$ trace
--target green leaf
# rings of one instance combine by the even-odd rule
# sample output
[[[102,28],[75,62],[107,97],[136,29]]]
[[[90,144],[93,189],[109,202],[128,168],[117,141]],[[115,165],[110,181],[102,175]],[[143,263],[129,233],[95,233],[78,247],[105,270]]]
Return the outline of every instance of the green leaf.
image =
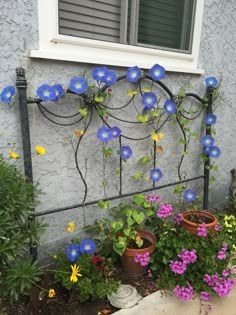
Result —
[[[96,110],[99,115],[102,116],[106,116],[104,115],[108,114],[108,110],[107,109],[97,108]]]
[[[145,200],[145,198],[143,194],[137,194],[133,196],[132,201],[137,205],[142,205],[142,204]]]
[[[130,215],[127,219],[127,222],[128,226],[132,226],[135,222]]]
[[[88,114],[88,109],[86,108],[81,108],[79,109],[79,113],[80,113],[82,117],[86,117]]]
[[[98,205],[99,208],[104,209],[108,209],[110,205],[110,202],[106,200],[99,200]]]
[[[152,158],[149,156],[145,156],[141,158],[137,161],[142,164],[147,164],[152,161]]]
[[[180,140],[179,138],[179,143],[182,144],[186,144],[188,142],[182,138]]]
[[[131,176],[132,179],[139,180],[143,178],[144,174],[140,172],[138,172]]]
[[[113,221],[111,224],[111,226],[114,232],[115,233],[119,231],[123,228],[124,224],[122,220],[117,220],[119,221]]]
[[[127,228],[123,229],[123,231],[125,235],[125,236],[129,237],[130,236],[131,228]]]
[[[132,216],[133,218],[136,222],[136,223],[140,224],[144,221],[145,217],[144,213],[142,212],[141,212],[135,211],[137,212],[133,212]]]
[[[143,115],[139,114],[138,113],[137,120],[142,123],[146,123],[147,122],[149,118],[147,114]]]
[[[96,95],[94,98],[94,100],[98,103],[100,103],[104,101],[104,97],[100,95]]]
[[[109,158],[112,154],[113,152],[112,148],[108,147],[110,148],[103,148],[103,154],[105,158]]]

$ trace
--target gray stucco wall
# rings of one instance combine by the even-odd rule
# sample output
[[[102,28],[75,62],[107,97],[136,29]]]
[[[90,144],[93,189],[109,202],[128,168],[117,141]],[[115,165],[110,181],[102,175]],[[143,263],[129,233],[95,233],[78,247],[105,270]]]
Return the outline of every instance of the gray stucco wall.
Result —
[[[217,162],[219,170],[216,174],[216,183],[212,186],[210,198],[212,206],[218,206],[224,203],[231,181],[230,170],[236,166],[236,145],[235,141],[236,127],[235,121],[236,113],[236,106],[234,102],[236,95],[236,80],[235,76],[236,66],[236,38],[234,34],[236,27],[236,4],[234,0],[205,0],[205,7],[201,43],[199,66],[205,70],[205,76],[169,73],[164,81],[174,92],[190,77],[193,86],[192,90],[203,96],[204,90],[203,77],[211,74],[217,77],[222,77],[221,91],[223,95],[222,99],[217,100],[217,108],[218,122],[216,126],[217,136],[217,143],[223,152]],[[26,69],[28,84],[28,95],[34,96],[38,86],[43,83],[52,84],[58,82],[67,87],[70,78],[77,75],[83,70],[89,71],[95,66],[61,61],[29,59],[29,49],[38,49],[37,10],[37,0],[0,0],[0,88],[15,82],[15,68],[21,65]],[[48,154],[42,157],[38,156],[33,159],[34,175],[35,180],[40,182],[40,186],[45,193],[41,198],[42,202],[37,211],[78,202],[80,195],[80,184],[73,163],[73,154],[70,145],[64,143],[64,139],[72,132],[74,128],[61,128],[50,124],[41,118],[36,107],[31,106],[29,111],[32,145],[40,144],[46,147]],[[21,136],[18,107],[17,101],[11,109],[4,105],[0,105],[1,116],[0,121],[1,146],[6,154],[9,150],[7,143],[17,142],[18,151],[21,151]],[[100,124],[95,118],[94,125],[88,134],[82,155],[94,156],[95,161],[88,161],[88,168],[95,174],[89,182],[93,192],[92,198],[100,198],[102,191],[99,181],[102,174],[101,169],[101,146],[91,144],[95,131]],[[65,238],[63,231],[68,221],[77,220],[78,225],[82,226],[83,222],[81,209],[48,216],[44,220],[50,224],[47,234],[43,237],[42,242],[48,242],[54,247],[54,241]],[[166,147],[161,166],[167,170],[166,182],[172,179],[172,169],[166,166],[172,165],[170,158],[176,150],[175,141],[167,131],[166,142]],[[188,158],[185,165],[191,176],[198,173],[200,164],[198,154],[193,158]],[[86,224],[93,224],[96,207],[87,207],[86,212]],[[68,107],[59,106],[58,111],[65,114],[77,110],[77,104]],[[199,142],[191,148],[197,152],[200,147]],[[137,148],[138,155],[144,149],[148,152],[146,147]],[[126,69],[119,68],[117,73],[123,73]],[[121,89],[119,95],[125,95],[126,91]],[[128,182],[127,188],[133,183]],[[96,172],[92,169],[95,164]],[[165,191],[166,196],[169,191]]]

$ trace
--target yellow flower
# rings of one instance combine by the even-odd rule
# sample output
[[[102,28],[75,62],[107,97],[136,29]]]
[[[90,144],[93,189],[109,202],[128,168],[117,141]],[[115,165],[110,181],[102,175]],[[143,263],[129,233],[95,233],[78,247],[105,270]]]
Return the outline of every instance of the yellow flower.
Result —
[[[45,148],[41,146],[37,146],[39,145],[35,146],[35,150],[37,154],[42,155],[44,155],[46,152]]]
[[[70,279],[70,281],[75,283],[76,282],[78,281],[78,276],[83,276],[78,272],[80,271],[80,267],[78,265],[77,267],[75,263],[73,267],[71,264],[72,273]]]
[[[158,142],[162,139],[164,138],[164,134],[160,133],[158,134],[154,132],[151,133],[151,137],[154,141]]]
[[[19,158],[19,154],[18,154],[11,150],[10,152],[9,150],[9,154],[10,158],[17,159]]]
[[[48,295],[48,297],[53,298],[56,294],[54,289],[50,289]]]
[[[234,243],[232,246],[234,250],[235,252],[236,250],[236,245]]]
[[[68,223],[68,226],[67,231],[70,232],[74,232],[76,224],[75,221],[72,221]]]

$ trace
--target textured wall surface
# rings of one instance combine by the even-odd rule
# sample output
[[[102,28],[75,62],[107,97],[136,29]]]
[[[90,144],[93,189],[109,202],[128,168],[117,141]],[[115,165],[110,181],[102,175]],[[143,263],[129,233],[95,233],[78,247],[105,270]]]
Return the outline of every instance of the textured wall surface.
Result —
[[[212,206],[218,206],[223,203],[228,191],[231,180],[230,170],[236,166],[236,145],[235,141],[236,127],[235,121],[236,111],[235,99],[236,95],[236,79],[235,75],[236,67],[236,39],[235,35],[236,23],[236,0],[205,0],[205,7],[200,52],[199,67],[205,69],[205,75],[212,75],[222,78],[221,89],[222,97],[215,102],[218,121],[216,125],[217,137],[217,144],[223,152],[217,162],[220,170],[215,174],[216,182],[211,188],[210,200]],[[95,66],[60,61],[32,59],[28,57],[30,49],[38,49],[37,0],[0,0],[0,89],[15,82],[15,68],[22,65],[26,70],[28,85],[28,95],[34,96],[38,86],[43,83],[53,84],[57,82],[67,86],[71,77],[78,76],[81,71],[89,71]],[[35,105],[29,107],[32,148],[38,143],[47,148],[47,155],[33,157],[34,179],[39,182],[44,193],[41,197],[41,204],[36,211],[43,210],[80,202],[82,194],[81,183],[75,168],[72,149],[67,140],[68,136],[72,134],[75,127],[59,127],[52,124],[42,118]],[[95,132],[102,123],[95,117],[92,127],[86,136],[80,158],[83,169],[87,158],[88,180],[90,188],[89,199],[100,198],[103,194],[101,183],[102,174],[101,147],[96,140]],[[94,220],[94,214],[101,210],[94,206],[46,216],[44,220],[51,225],[41,241],[46,242],[45,246],[52,248],[62,240],[66,242],[67,238],[63,230],[69,220],[76,220],[81,227],[83,223],[82,211],[86,212],[86,224],[92,224]],[[21,135],[19,118],[18,103],[16,102],[11,108],[1,104],[0,129],[2,150],[7,153],[9,149],[8,143],[16,142],[17,151],[21,152]],[[178,134],[173,137],[176,132],[173,126],[166,130],[165,151],[158,165],[167,172],[163,183],[176,179],[175,172],[176,161],[175,156],[179,149],[176,145]],[[203,80],[205,76],[168,73],[164,81],[175,94],[183,83],[190,79],[192,86],[191,90],[204,96],[205,90]],[[191,148],[194,154],[186,159],[186,170],[189,176],[193,176],[199,173],[200,162],[199,158],[200,142],[196,140]],[[59,113],[68,115],[76,111],[78,107],[78,100],[74,101],[68,98],[64,104],[60,101],[56,109]],[[145,143],[135,145],[135,153],[137,157],[147,154],[149,149]],[[126,86],[122,86],[119,91],[117,98],[113,101],[117,104],[124,101],[126,93]],[[111,194],[116,192],[114,175],[111,175],[107,193]],[[126,166],[127,175],[125,186],[128,192],[133,183],[129,178],[129,167]],[[115,158],[107,168],[112,173],[117,162]],[[133,161],[127,162],[131,168],[135,166]],[[117,73],[123,73],[125,69],[118,68]],[[131,117],[133,113],[123,113]],[[168,195],[169,189],[164,194]],[[135,131],[129,130],[131,134]]]

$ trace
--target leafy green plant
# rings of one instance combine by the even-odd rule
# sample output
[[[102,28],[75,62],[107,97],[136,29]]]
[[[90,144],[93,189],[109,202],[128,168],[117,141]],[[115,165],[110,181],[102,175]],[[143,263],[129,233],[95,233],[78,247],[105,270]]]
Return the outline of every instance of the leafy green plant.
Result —
[[[38,204],[37,197],[39,193],[38,187],[31,184],[21,173],[16,167],[0,156],[0,268],[1,272],[0,283],[0,297],[9,298],[11,302],[18,300],[22,294],[25,294],[33,283],[39,280],[40,270],[39,266],[28,257],[29,247],[38,244],[40,234],[43,232],[45,226],[37,222],[33,222],[33,209]]]
[[[102,241],[109,241],[112,246],[112,248],[118,255],[122,255],[127,247],[128,246],[135,246],[138,248],[142,247],[143,241],[139,235],[137,228],[141,228],[144,227],[146,220],[150,217],[155,213],[152,207],[151,203],[147,202],[143,194],[138,194],[133,196],[131,203],[124,204],[122,203],[112,208],[109,208],[110,212],[110,218],[106,218],[102,219],[97,222],[99,227],[98,231]],[[101,208],[103,204],[107,204],[104,202],[99,202]]]

